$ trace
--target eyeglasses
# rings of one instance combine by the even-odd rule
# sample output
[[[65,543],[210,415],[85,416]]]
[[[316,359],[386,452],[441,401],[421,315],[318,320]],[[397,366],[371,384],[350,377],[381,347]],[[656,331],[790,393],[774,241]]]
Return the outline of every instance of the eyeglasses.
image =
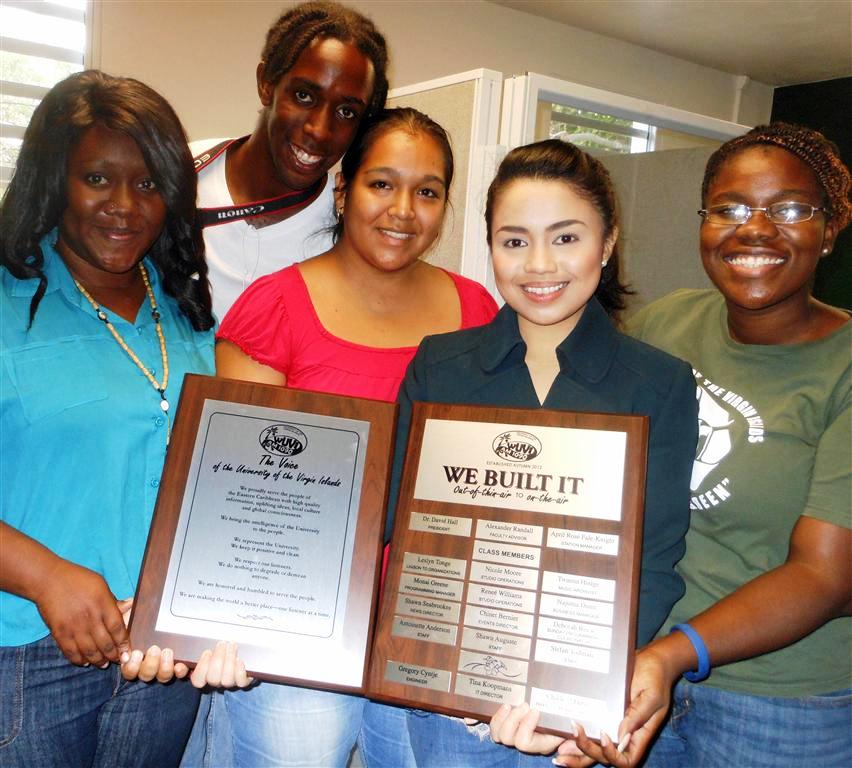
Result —
[[[828,212],[827,207],[816,207],[809,204],[797,202],[779,202],[766,207],[753,207],[743,204],[724,204],[702,209],[697,212],[707,223],[719,225],[738,226],[745,224],[752,216],[754,212],[759,211],[763,213],[769,221],[775,224],[787,225],[803,223],[811,220],[816,212]]]

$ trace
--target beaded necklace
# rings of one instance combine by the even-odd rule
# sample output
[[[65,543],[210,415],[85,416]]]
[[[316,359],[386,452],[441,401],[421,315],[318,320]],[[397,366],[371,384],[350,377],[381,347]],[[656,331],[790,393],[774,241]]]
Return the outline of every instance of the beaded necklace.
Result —
[[[101,307],[93,298],[89,292],[72,276],[75,284],[80,292],[89,302],[95,311],[97,316],[104,324],[119,345],[140,370],[159,394],[161,399],[160,406],[167,418],[167,444],[169,438],[170,430],[169,403],[165,394],[169,376],[168,356],[156,301],[145,266],[140,261],[138,265],[143,281],[151,308],[151,315],[155,323],[155,327],[159,342],[163,369],[162,383],[157,382],[153,375],[144,365],[120,335]]]

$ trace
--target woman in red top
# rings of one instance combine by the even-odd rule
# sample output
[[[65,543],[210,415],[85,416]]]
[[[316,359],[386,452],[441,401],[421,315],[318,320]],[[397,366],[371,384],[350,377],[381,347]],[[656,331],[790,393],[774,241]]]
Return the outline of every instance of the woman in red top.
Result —
[[[420,260],[441,232],[453,171],[452,153],[445,130],[414,108],[386,110],[369,122],[344,158],[336,192],[339,221],[332,250],[254,282],[227,313],[217,335],[217,373],[222,376],[325,392],[393,401],[409,363],[424,336],[484,324],[496,314],[496,303],[481,285]],[[264,759],[283,766],[297,762],[344,766],[360,729],[365,700],[358,697],[265,683],[246,691],[226,692],[222,698],[232,734],[233,764],[246,766]],[[394,721],[395,708],[372,704],[360,744],[367,765],[403,765],[411,762],[403,713]]]

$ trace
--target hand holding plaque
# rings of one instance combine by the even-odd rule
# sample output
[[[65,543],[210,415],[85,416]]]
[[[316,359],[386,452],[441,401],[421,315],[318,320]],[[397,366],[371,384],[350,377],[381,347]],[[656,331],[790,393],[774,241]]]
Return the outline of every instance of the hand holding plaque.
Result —
[[[237,642],[250,674],[259,677],[357,691],[362,691],[371,632],[372,608],[378,580],[387,475],[396,405],[199,376],[186,377],[139,584],[130,633],[137,648],[155,643],[174,649],[177,659],[192,662],[221,638]]]
[[[503,704],[527,703],[541,712],[541,730],[569,736],[572,720],[582,724],[591,736],[616,732],[624,713],[634,648],[648,423],[645,417],[441,405],[417,403],[415,407],[387,578],[370,670],[370,692],[387,700],[485,720]]]

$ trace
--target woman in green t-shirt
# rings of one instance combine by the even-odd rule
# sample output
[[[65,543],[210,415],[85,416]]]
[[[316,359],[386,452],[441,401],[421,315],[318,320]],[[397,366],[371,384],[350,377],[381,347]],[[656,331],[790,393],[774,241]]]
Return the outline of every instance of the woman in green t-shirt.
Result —
[[[559,765],[584,766],[595,760],[620,766],[637,765],[667,715],[675,682],[671,716],[648,754],[647,768],[690,766],[847,766],[852,764],[851,610],[852,596],[850,509],[852,462],[850,372],[852,328],[848,312],[817,301],[810,292],[815,270],[850,220],[850,175],[832,143],[810,129],[778,123],[759,127],[723,145],[709,160],[702,189],[700,244],[703,265],[718,291],[679,291],[642,310],[629,324],[634,335],[692,363],[698,388],[700,440],[692,480],[692,517],[685,558],[678,566],[688,588],[659,637],[638,654],[632,688],[633,701],[620,728],[621,753],[611,744],[604,748],[582,736],[560,747]]]

